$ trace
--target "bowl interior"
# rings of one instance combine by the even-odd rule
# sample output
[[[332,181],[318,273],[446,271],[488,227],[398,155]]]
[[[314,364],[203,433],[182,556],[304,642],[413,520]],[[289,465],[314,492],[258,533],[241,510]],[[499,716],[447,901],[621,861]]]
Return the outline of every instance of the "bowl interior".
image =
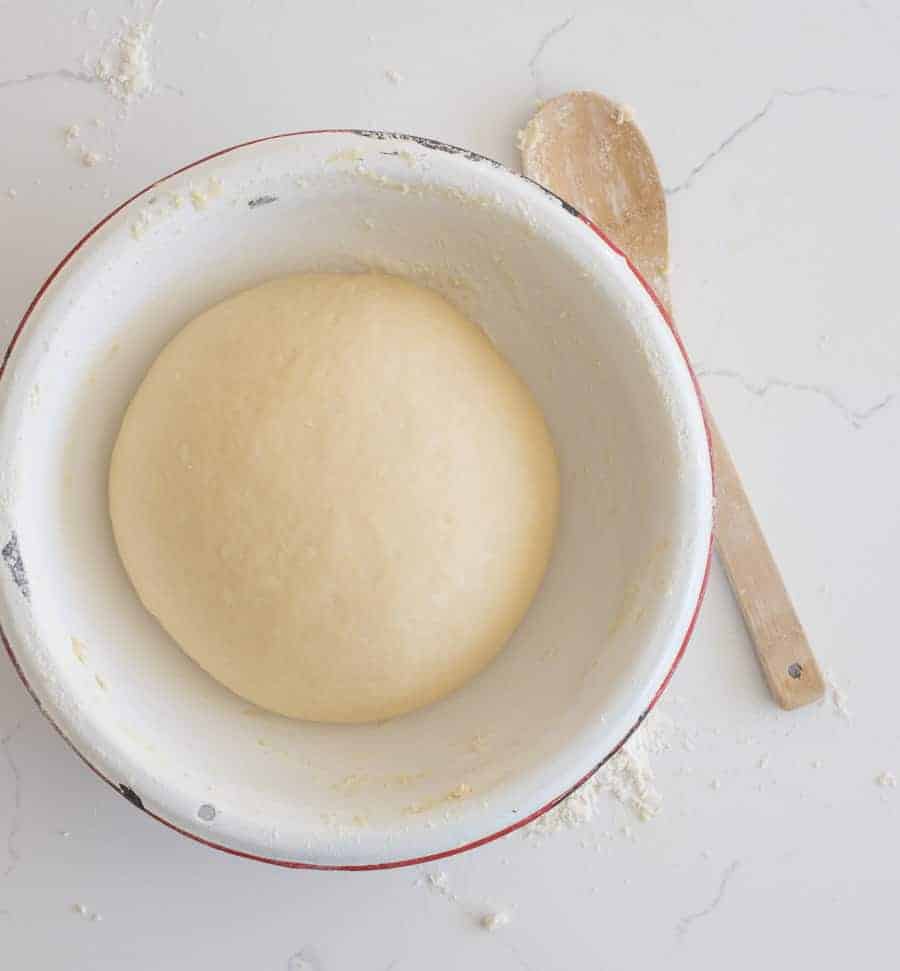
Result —
[[[428,142],[368,133],[312,133],[274,138],[227,151],[154,185],[110,218],[68,260],[35,305],[0,383],[0,439],[6,459],[0,472],[3,626],[19,666],[45,710],[84,756],[112,781],[132,788],[146,807],[184,830],[237,850],[275,859],[325,865],[368,865],[441,853],[513,825],[564,792],[613,750],[650,704],[682,645],[702,588],[711,528],[711,478],[701,413],[686,365],[662,316],[625,263],[590,228],[543,190],[491,163]],[[238,290],[290,271],[372,269],[409,276],[440,291],[483,327],[528,383],[543,407],[558,448],[562,477],[562,516],[554,558],[540,594],[507,649],[476,679],[438,705],[386,723],[358,726],[313,725],[267,714],[228,692],[189,660],[142,608],[118,559],[107,514],[108,458],[125,408],[149,364],[169,338],[200,310]]]

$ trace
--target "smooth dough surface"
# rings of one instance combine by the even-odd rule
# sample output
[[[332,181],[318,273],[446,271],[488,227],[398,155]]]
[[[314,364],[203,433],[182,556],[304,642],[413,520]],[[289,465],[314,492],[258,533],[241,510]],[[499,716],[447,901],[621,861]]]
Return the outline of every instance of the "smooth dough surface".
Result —
[[[482,332],[435,292],[400,278],[379,274],[318,274],[281,277],[213,306],[182,329],[155,360],[125,414],[110,469],[110,512],[121,559],[143,603],[188,655],[232,691],[269,710],[309,720],[337,722],[380,720],[419,708],[455,690],[492,660],[520,623],[546,571],[557,523],[559,482],[555,451],[541,412],[526,386]]]

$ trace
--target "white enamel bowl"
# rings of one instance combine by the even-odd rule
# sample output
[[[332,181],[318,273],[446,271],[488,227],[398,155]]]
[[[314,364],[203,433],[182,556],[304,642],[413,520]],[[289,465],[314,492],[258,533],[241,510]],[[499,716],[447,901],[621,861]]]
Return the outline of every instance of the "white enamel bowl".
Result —
[[[8,353],[0,385],[0,574],[0,617],[10,656],[43,711],[88,764],[136,804],[173,828],[223,849],[288,865],[365,868],[421,861],[473,846],[514,829],[559,800],[618,748],[660,695],[687,641],[704,588],[712,526],[712,474],[707,439],[695,384],[672,328],[632,268],[588,223],[546,191],[490,161],[432,141],[372,132],[313,132],[279,136],[224,150],[148,187],[90,231],[55,270],[27,312]],[[294,721],[263,712],[225,690],[184,655],[140,605],[117,557],[107,511],[108,460],[124,409],[151,361],[182,324],[223,297],[277,275],[304,270],[364,270],[372,267],[413,278],[439,290],[484,328],[538,397],[557,443],[562,473],[562,514],[555,555],[538,597],[505,652],[477,678],[437,705],[383,724],[336,726]]]

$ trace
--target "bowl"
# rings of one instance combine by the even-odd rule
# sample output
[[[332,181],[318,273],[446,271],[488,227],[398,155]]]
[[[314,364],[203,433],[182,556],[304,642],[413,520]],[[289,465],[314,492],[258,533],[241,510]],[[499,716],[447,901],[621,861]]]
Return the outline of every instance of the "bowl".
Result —
[[[0,547],[0,618],[10,658],[41,709],[84,760],[135,805],[180,832],[230,852],[291,866],[362,869],[422,862],[478,845],[523,825],[558,802],[618,749],[658,698],[684,649],[704,590],[711,543],[713,489],[708,441],[697,388],[677,337],[651,292],[622,254],[578,213],[546,190],[487,159],[432,140],[372,131],[319,131],[278,135],[225,149],[163,178],[118,207],[76,244],[41,287],[13,337],[0,378]],[[428,708],[376,725],[327,725],[290,720],[258,709],[215,682],[183,653],[139,603],[116,553],[107,508],[107,465],[124,410],[152,359],[186,321],[225,296],[280,274],[308,270],[362,271],[371,268],[408,277],[436,289],[481,325],[530,386],[544,410],[561,459],[562,511],[555,551],[541,591],[508,646],[486,670],[454,694]]]

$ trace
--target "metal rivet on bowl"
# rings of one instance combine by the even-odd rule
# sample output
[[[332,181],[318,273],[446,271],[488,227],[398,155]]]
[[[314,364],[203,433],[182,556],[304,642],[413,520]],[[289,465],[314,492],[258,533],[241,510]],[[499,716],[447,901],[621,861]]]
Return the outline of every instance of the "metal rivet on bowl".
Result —
[[[788,673],[791,678],[798,679],[801,677],[803,670],[802,665],[797,662],[793,662],[788,668]]]
[[[216,808],[210,804],[203,804],[198,809],[197,814],[200,819],[207,822],[214,820],[216,816]]]

